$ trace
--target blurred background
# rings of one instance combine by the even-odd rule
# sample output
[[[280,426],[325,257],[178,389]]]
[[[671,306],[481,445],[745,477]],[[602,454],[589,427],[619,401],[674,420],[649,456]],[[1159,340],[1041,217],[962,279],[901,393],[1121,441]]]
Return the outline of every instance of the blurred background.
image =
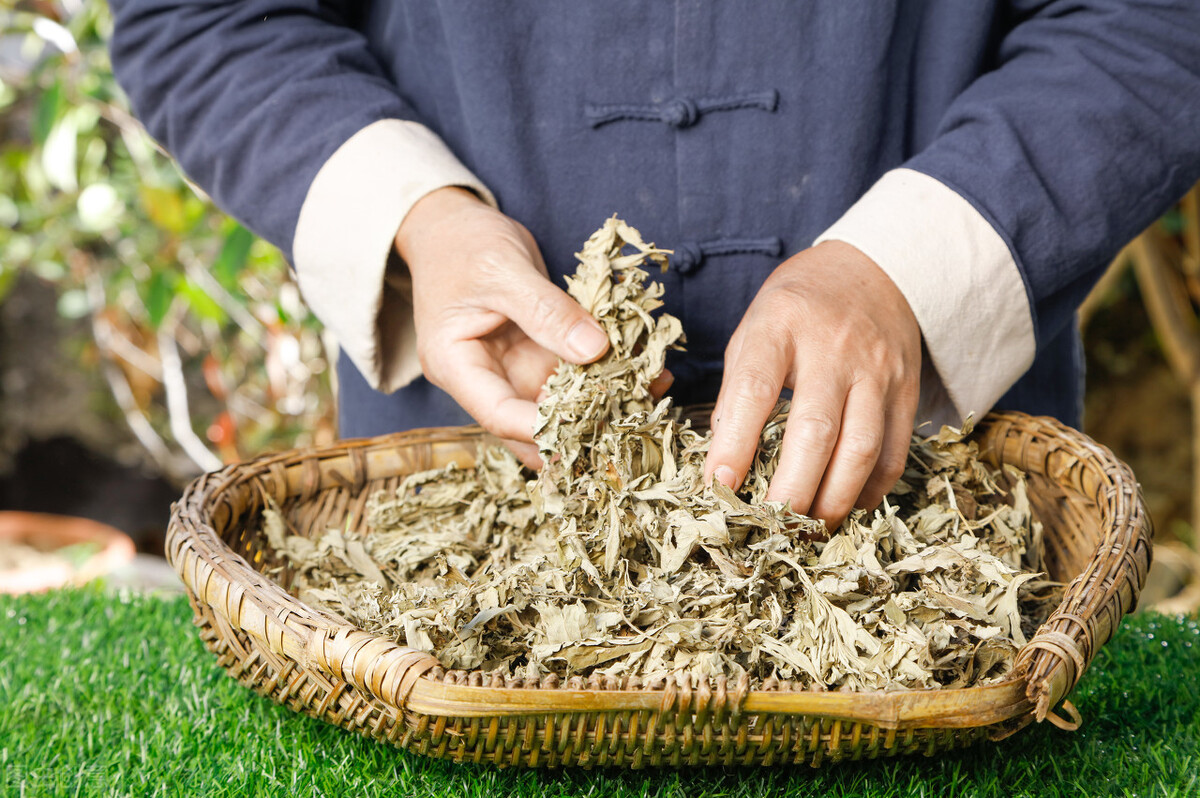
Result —
[[[63,558],[75,569],[122,534],[111,563],[120,560],[122,579],[171,588],[171,574],[160,558],[171,503],[194,475],[262,452],[331,442],[336,436],[330,366],[321,327],[307,310],[279,252],[218,211],[142,130],[113,79],[106,48],[112,22],[104,0],[0,0],[0,585],[30,585],[33,571],[63,575]],[[1157,529],[1160,598],[1200,604],[1195,592],[1195,521],[1200,517],[1192,465],[1200,400],[1200,212],[1195,191],[1120,255],[1079,314],[1089,360],[1085,431],[1129,463],[1138,476]],[[103,523],[107,539],[93,526],[32,530],[38,518],[17,511],[58,514]]]
[[[113,79],[106,47],[112,20],[104,0],[0,2],[0,510],[38,511],[91,518],[122,530],[144,554],[160,554],[170,505],[191,476],[269,450],[330,442],[335,436],[329,367],[320,325],[304,306],[280,253],[215,208],[143,131]],[[46,564],[25,551],[24,565]],[[11,543],[7,555],[13,568],[17,556]]]

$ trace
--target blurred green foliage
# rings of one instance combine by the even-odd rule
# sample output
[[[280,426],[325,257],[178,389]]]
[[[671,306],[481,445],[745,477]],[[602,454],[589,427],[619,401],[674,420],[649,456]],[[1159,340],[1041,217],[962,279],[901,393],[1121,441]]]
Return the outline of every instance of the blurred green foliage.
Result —
[[[113,78],[106,46],[112,20],[104,0],[38,1],[0,10],[0,275],[0,303],[11,289],[19,272],[29,273],[56,286],[60,316],[91,319],[92,341],[77,350],[103,370],[123,415],[146,447],[163,466],[188,460],[205,468],[267,449],[309,444],[333,437],[328,367],[318,323],[303,304],[280,252],[217,210],[143,130]]]

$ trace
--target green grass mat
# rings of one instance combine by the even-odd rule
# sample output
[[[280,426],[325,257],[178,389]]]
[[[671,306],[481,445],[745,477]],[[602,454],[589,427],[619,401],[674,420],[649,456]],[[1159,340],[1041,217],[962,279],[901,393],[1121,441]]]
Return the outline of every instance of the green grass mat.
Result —
[[[409,796],[592,796],[710,798],[721,796],[1074,796],[1086,795],[1200,796],[1200,626],[1195,619],[1142,616],[1127,619],[1115,640],[1102,650],[1073,698],[1085,718],[1081,731],[1067,734],[1043,723],[1004,741],[934,758],[916,757],[808,768],[617,771],[522,771],[450,764],[414,756],[291,712],[248,691],[223,674],[195,634],[186,600],[106,595],[95,588],[30,597],[0,597],[0,795]]]

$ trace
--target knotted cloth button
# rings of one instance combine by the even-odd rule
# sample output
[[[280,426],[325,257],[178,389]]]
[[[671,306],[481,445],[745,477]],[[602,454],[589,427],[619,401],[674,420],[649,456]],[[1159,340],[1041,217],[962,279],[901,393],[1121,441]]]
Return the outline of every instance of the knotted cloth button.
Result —
[[[661,111],[661,117],[664,122],[676,128],[689,127],[697,121],[699,114],[699,109],[696,103],[692,100],[684,98],[676,98],[665,103]]]
[[[686,242],[675,246],[671,259],[671,264],[680,275],[687,275],[693,273],[703,261],[704,254],[699,245],[693,242]]]

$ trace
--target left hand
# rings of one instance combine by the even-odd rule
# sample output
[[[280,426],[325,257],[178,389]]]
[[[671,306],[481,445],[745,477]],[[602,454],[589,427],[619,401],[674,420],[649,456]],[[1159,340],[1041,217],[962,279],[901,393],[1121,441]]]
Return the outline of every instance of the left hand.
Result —
[[[921,334],[917,320],[902,293],[882,269],[853,245],[829,240],[785,260],[764,283],[732,337],[725,354],[723,383],[711,418],[714,435],[705,465],[705,476],[735,488],[746,478],[765,422],[785,386],[794,392],[778,465],[766,498],[789,502],[794,510],[824,520],[832,532],[854,507],[875,507],[903,473],[917,408],[921,362]]]

